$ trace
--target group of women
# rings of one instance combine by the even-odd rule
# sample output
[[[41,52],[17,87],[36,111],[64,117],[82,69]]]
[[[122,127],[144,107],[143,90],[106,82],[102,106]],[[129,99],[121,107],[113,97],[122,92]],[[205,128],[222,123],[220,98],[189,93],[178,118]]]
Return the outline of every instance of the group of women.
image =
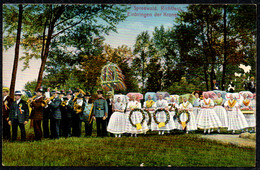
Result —
[[[234,134],[238,130],[244,131],[250,129],[253,133],[256,125],[255,112],[255,95],[249,92],[233,93],[221,93],[203,92],[200,96],[198,93],[181,96],[175,95],[164,95],[168,92],[164,92],[150,93],[147,94],[142,108],[140,100],[143,96],[135,92],[126,96],[122,95],[115,95],[114,98],[115,102],[113,104],[113,113],[109,121],[107,129],[108,132],[115,134],[115,137],[120,137],[124,133],[128,133],[135,137],[139,134],[146,134],[148,130],[157,131],[159,135],[163,135],[175,129],[182,130],[188,132],[200,129],[204,130],[204,133],[210,133],[217,129],[219,134],[221,129],[226,128]]]

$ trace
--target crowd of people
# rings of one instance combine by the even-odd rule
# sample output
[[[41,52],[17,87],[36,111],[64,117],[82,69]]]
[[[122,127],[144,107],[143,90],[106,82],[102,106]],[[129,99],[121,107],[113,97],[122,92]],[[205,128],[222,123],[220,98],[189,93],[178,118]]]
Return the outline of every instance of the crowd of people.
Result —
[[[9,90],[3,87],[3,139],[17,141],[17,131],[19,126],[21,133],[21,141],[26,141],[26,133],[25,126],[30,120],[30,126],[34,128],[34,134],[35,140],[40,140],[43,138],[58,139],[61,137],[82,137],[82,126],[84,121],[85,129],[85,136],[92,136],[93,121],[96,121],[97,137],[104,137],[108,136],[115,137],[120,137],[124,134],[129,134],[129,136],[135,137],[139,134],[145,134],[149,131],[157,131],[159,135],[163,135],[177,129],[188,133],[200,129],[209,134],[215,130],[219,133],[225,128],[233,133],[247,131],[254,132],[256,124],[255,99],[256,95],[249,96],[249,93],[245,92],[238,95],[231,93],[227,93],[224,98],[220,92],[215,94],[217,97],[212,98],[209,92],[190,94],[195,100],[189,101],[191,97],[183,96],[180,100],[178,95],[171,95],[166,97],[163,93],[159,92],[151,94],[147,94],[145,100],[142,102],[142,95],[136,93],[132,93],[128,95],[114,95],[109,92],[107,99],[103,98],[103,90],[98,90],[96,99],[88,92],[84,93],[81,89],[65,93],[56,90],[44,92],[41,88],[37,90],[34,96],[25,101],[20,97],[23,95],[21,91],[15,91],[14,100],[8,96]]]

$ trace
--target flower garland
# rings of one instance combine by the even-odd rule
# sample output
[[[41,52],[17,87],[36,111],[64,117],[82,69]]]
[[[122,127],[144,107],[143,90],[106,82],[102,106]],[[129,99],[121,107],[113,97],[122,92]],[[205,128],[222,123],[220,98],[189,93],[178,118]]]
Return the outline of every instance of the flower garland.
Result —
[[[138,127],[132,122],[131,117],[133,113],[134,112],[138,111],[142,113],[142,120],[140,124],[142,125],[144,123],[145,119],[145,114],[143,110],[136,108],[132,110],[131,111],[129,115],[129,119],[130,123],[133,127]]]
[[[159,124],[163,122],[159,122],[156,118],[156,114],[161,111],[164,111],[166,115],[166,121],[164,123],[165,125],[169,122],[170,116],[169,112],[165,109],[158,109],[154,112],[153,116],[155,123],[159,125]]]
[[[22,111],[21,107],[22,109],[22,104],[20,102],[19,106],[19,110],[22,115]]]
[[[182,111],[178,111],[177,115],[177,119],[180,124],[182,124],[181,120],[180,119],[181,114],[186,114],[188,118],[187,119],[185,122],[186,125],[190,120],[190,113],[186,110],[180,110]]]
[[[147,112],[149,119],[147,123],[147,125],[150,125],[151,123],[151,119],[152,121],[151,113],[147,110],[145,110],[143,111]]]

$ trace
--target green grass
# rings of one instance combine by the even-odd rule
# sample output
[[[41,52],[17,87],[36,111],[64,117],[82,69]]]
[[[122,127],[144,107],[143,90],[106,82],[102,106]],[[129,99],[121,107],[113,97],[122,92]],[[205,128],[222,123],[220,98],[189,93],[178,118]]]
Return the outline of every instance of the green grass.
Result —
[[[62,138],[58,140],[43,139],[42,141],[12,142],[3,141],[2,156],[2,161],[5,166],[137,166],[139,167],[142,162],[145,166],[166,166],[170,165],[173,167],[255,167],[255,148],[243,147],[227,144],[223,144],[218,142],[200,138],[200,134],[182,134],[172,133],[166,136],[157,136],[154,131],[149,134],[145,136],[141,135],[137,138],[131,137],[114,138],[108,137],[104,138],[90,137],[84,137],[78,138],[74,137],[66,139]],[[29,139],[33,136],[33,129],[28,129],[30,125],[26,125],[27,131],[27,135]],[[93,136],[95,136],[95,128]]]

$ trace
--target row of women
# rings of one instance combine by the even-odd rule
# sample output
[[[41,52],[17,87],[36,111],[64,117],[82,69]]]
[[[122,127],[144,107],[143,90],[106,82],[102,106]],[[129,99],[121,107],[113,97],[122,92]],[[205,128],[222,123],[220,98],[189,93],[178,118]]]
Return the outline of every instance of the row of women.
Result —
[[[159,92],[155,93],[151,92],[145,95],[147,96],[142,108],[140,101],[142,95],[138,93],[133,93],[126,96],[122,95],[115,95],[115,102],[113,106],[113,113],[108,124],[107,131],[116,135],[114,137],[120,137],[124,133],[129,133],[133,136],[137,136],[137,134],[146,134],[147,131],[158,131],[158,135],[164,135],[165,132],[170,133],[170,131],[176,129],[188,132],[200,129],[204,130],[204,133],[210,133],[216,130],[220,133],[221,129],[226,128],[234,134],[238,130],[242,131],[250,129],[254,132],[256,124],[255,113],[255,95],[250,92],[233,93],[212,92],[203,92],[201,96],[198,93],[180,96],[176,95],[164,95],[168,92]]]

